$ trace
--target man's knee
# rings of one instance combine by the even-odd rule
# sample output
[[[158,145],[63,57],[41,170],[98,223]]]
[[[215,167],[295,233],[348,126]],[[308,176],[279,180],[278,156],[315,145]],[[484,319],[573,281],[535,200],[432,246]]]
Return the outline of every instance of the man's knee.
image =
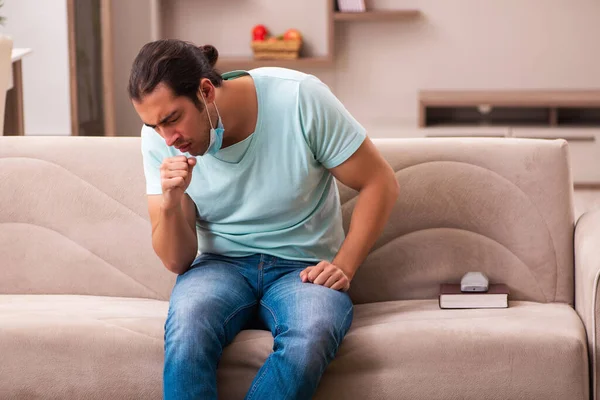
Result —
[[[309,319],[306,329],[309,334],[311,339],[316,343],[320,343],[323,345],[334,342],[336,349],[340,345],[343,339],[350,327],[353,316],[353,308],[351,304],[346,308],[342,308],[331,313],[325,313]]]
[[[191,297],[187,298],[181,298],[170,304],[167,319],[165,325],[165,336],[174,335],[180,337],[184,337],[193,333],[194,336],[201,337],[213,330],[217,323],[215,316],[215,312],[218,306],[217,302],[208,298],[196,298]]]
[[[310,314],[302,316],[302,322],[303,328],[313,339],[325,341],[332,339],[339,345],[345,335],[349,329],[353,319],[353,305],[349,296],[345,293],[326,288],[320,287],[319,296],[314,299],[318,302],[318,306],[312,310]]]
[[[353,309],[351,303],[349,307],[338,310],[332,314],[324,312],[306,316],[300,325],[290,327],[284,327],[276,339],[276,347],[280,346],[285,349],[290,355],[307,364],[306,366],[314,366],[314,364],[326,364],[332,360],[337,352],[345,335],[348,331],[352,321]]]

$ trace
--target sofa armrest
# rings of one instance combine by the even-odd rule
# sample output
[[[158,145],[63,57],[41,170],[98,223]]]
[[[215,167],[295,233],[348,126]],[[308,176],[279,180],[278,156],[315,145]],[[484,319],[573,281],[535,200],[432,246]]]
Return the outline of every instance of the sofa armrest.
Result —
[[[592,387],[593,399],[600,398],[598,386],[600,368],[598,366],[600,352],[597,346],[600,333],[600,292],[599,288],[600,272],[600,210],[595,210],[586,213],[577,221],[575,233],[575,308],[584,324],[587,334],[592,380]]]

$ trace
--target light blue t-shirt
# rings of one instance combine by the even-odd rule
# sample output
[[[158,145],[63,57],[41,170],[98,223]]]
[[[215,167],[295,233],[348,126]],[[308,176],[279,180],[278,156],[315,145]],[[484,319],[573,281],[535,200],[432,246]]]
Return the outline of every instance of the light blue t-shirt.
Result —
[[[359,148],[366,136],[366,131],[352,116],[324,83],[314,76],[287,69],[268,67],[248,71],[255,84],[258,101],[258,118],[255,132],[246,140],[224,149],[215,154],[197,157],[197,164],[193,169],[191,182],[186,192],[196,204],[198,215],[196,224],[199,252],[220,254],[236,257],[259,253],[274,255],[285,259],[310,261],[333,260],[345,237],[343,228],[339,195],[335,180],[328,170],[343,163]],[[168,145],[152,128],[144,127],[142,131],[142,150],[148,194],[162,194],[159,168],[163,159],[183,154]],[[223,75],[224,79],[240,75],[232,73]]]

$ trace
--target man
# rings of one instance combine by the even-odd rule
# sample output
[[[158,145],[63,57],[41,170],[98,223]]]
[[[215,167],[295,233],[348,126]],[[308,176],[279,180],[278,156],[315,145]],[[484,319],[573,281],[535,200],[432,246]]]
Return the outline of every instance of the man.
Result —
[[[324,84],[313,76],[282,68],[262,68],[219,75],[214,68],[219,54],[213,46],[198,47],[178,40],[161,40],[144,45],[133,64],[128,93],[145,126],[142,130],[142,146],[154,250],[169,270],[178,274],[165,327],[164,399],[217,399],[216,370],[222,351],[240,330],[257,320],[273,333],[275,348],[255,377],[246,399],[311,399],[321,377],[351,325],[353,307],[347,291],[356,272],[383,229],[399,191],[394,173],[368,138],[365,131]],[[346,238],[343,231],[339,197],[334,177],[360,192]]]

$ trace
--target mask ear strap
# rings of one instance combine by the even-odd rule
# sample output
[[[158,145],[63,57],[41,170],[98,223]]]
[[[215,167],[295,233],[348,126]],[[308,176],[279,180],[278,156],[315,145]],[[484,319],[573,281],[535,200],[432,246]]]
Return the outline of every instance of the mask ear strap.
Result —
[[[218,108],[216,104],[216,101],[212,103],[214,104],[219,120],[221,120],[220,114]]]
[[[201,91],[201,96],[203,101],[205,105],[205,109],[207,113],[208,119],[209,117],[209,122],[211,126],[212,129],[214,129],[210,115],[208,111],[207,105],[206,101],[202,92]],[[217,113],[219,116],[220,119],[220,116],[217,108]],[[216,109],[216,104],[215,107]]]

